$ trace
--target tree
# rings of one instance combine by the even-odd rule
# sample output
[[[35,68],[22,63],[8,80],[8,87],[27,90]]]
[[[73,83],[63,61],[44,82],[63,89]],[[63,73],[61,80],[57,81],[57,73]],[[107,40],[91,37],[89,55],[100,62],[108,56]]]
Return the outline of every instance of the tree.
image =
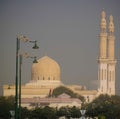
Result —
[[[21,107],[21,119],[25,119],[29,117],[30,113],[30,111],[25,107]]]
[[[74,106],[73,106],[70,111],[71,115],[71,117],[75,118],[79,118],[81,116],[80,111],[80,109]]]
[[[51,107],[47,106],[43,108],[42,115],[42,119],[55,119],[55,109]]]
[[[55,88],[53,91],[52,95],[53,97],[57,97],[57,96],[63,93],[65,93],[69,95],[73,98],[78,98],[82,101],[84,101],[85,100],[83,96],[80,95],[75,93],[71,90],[68,88],[64,86],[62,86]]]
[[[0,98],[0,118],[7,119],[11,118],[10,117],[10,110],[14,110],[14,103],[15,101],[13,96],[6,97],[2,96]]]
[[[104,95],[100,95],[99,97],[94,100],[84,108],[88,109],[87,110],[87,115],[94,117],[95,116],[99,116],[97,115],[102,116],[104,116],[105,119],[105,117],[111,119],[112,119],[120,117],[120,112],[119,114],[120,110],[120,96],[114,96]]]
[[[59,117],[63,116],[67,116],[68,114],[67,107],[62,107],[58,110],[57,111],[57,116]]]
[[[35,119],[33,118],[38,119],[55,119],[56,117],[55,113],[55,109],[47,106],[43,108],[42,107],[33,109],[34,110],[31,110],[29,117],[29,119]]]

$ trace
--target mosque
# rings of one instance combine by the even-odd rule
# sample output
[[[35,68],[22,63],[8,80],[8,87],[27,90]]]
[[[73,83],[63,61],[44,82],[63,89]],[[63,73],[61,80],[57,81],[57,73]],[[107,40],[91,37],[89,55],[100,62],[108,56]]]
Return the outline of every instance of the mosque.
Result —
[[[50,94],[48,93],[57,87],[62,86],[64,86],[70,89],[74,92],[85,97],[86,102],[90,102],[99,95],[102,94],[115,95],[115,71],[116,61],[114,53],[115,51],[115,47],[114,49],[115,44],[114,27],[113,17],[111,14],[109,18],[108,29],[107,26],[106,19],[106,15],[104,11],[102,11],[101,14],[100,28],[99,41],[99,56],[97,62],[98,60],[98,78],[99,84],[98,89],[94,90],[87,90],[85,86],[77,85],[66,85],[61,82],[60,71],[60,67],[58,63],[54,60],[51,58],[47,56],[45,56],[39,59],[37,63],[32,64],[32,69],[31,80],[27,83],[21,87],[22,90],[21,95],[22,93],[21,97],[24,99],[28,99],[26,98],[32,99],[36,97],[43,98],[44,98],[45,101],[45,98]],[[4,85],[3,88],[3,95],[6,96],[15,95],[15,85]],[[65,97],[69,98],[67,97],[65,93],[64,96]]]

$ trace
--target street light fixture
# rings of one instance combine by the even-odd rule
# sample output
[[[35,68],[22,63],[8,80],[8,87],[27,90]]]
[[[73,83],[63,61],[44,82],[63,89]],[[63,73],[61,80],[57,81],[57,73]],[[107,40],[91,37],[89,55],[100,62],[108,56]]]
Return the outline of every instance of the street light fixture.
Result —
[[[30,43],[34,43],[34,46],[31,48],[35,49],[39,49],[39,47],[37,45],[37,41],[29,41]]]
[[[30,43],[34,43],[33,49],[38,49],[39,48],[36,43],[38,42],[36,41],[30,41],[29,38],[23,35],[21,35],[17,37],[16,42],[17,40],[16,45],[16,73],[15,88],[15,119],[21,119],[21,70],[22,60],[22,56],[23,55],[19,54],[20,48],[20,41],[28,42],[29,40]],[[31,57],[29,58],[34,58],[33,64],[34,63],[36,63],[37,62],[36,57]],[[18,84],[19,86],[19,91],[18,88]],[[19,75],[19,79],[18,77]]]
[[[33,63],[38,63],[36,56],[30,58],[34,58]]]

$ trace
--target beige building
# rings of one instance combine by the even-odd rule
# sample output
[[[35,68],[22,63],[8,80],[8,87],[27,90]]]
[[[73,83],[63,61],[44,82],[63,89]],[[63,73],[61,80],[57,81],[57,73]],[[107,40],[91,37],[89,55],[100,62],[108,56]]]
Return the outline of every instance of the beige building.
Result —
[[[63,85],[60,79],[60,67],[57,62],[50,58],[51,57],[45,56],[41,58],[38,61],[38,63],[33,63],[32,68],[32,75],[31,79],[32,78],[29,82],[24,85],[21,86],[21,90],[22,98],[29,97],[33,98],[34,97],[38,96],[39,97],[45,97],[49,95],[50,90],[52,90],[57,87],[61,85]],[[4,85],[3,89],[3,94],[4,96],[15,95],[15,85]]]
[[[41,101],[41,98],[44,98],[46,101],[46,97],[49,95],[50,91],[51,91],[57,87],[62,86],[64,86],[70,89],[74,92],[85,97],[86,101],[87,102],[91,101],[96,97],[97,93],[97,91],[93,90],[95,91],[86,90],[86,88],[85,86],[77,85],[65,85],[61,82],[60,77],[60,67],[58,63],[49,57],[48,56],[44,56],[38,60],[38,63],[34,63],[32,66],[32,76],[30,81],[24,85],[21,86],[21,96],[24,100],[28,98],[30,100],[34,100],[35,97],[39,98]],[[15,95],[15,85],[4,85],[3,88],[3,94],[4,96]],[[74,101],[73,102],[61,104],[62,105],[68,105],[70,106]],[[53,101],[56,99],[52,98],[51,101]],[[72,99],[71,98],[67,99],[72,101]],[[59,100],[58,97],[57,100]],[[52,105],[54,105],[53,104],[49,104]],[[78,106],[80,106],[79,103]],[[55,104],[57,103],[53,103]]]
[[[72,90],[74,92],[85,97],[86,101],[86,102],[90,102],[96,97],[101,94],[104,94],[115,95],[115,68],[116,62],[114,54],[114,46],[115,42],[114,29],[113,17],[111,14],[109,18],[108,32],[107,34],[107,29],[106,16],[104,11],[102,11],[101,16],[100,28],[100,32],[99,41],[100,41],[99,45],[99,49],[98,68],[98,77],[99,85],[98,90],[87,90],[85,86],[77,85],[65,85],[61,82],[60,71],[60,67],[58,63],[50,57],[46,56],[43,57],[38,60],[38,63],[32,65],[32,76],[30,81],[24,85],[22,85],[21,96],[22,98],[26,99],[28,98],[32,100],[36,97],[42,98],[46,98],[52,90],[59,86],[65,86]],[[15,95],[15,85],[4,85],[3,88],[3,94],[4,96]]]
[[[62,94],[57,97],[48,98],[46,97],[42,98],[38,97],[30,98],[22,98],[22,106],[25,107],[32,108],[46,106],[55,107],[59,108],[64,106],[68,106],[71,107],[75,106],[80,108],[82,103],[81,100],[80,100],[77,98],[72,98],[68,95],[64,93]]]
[[[48,56],[44,56],[38,60],[38,63],[33,63],[32,68],[32,78],[29,82],[24,85],[21,86],[21,97],[24,98],[33,98],[35,97],[44,98],[48,96],[50,92],[51,91],[57,87],[62,86],[64,86],[70,89],[74,92],[85,97],[87,102],[90,101],[92,101],[95,97],[97,93],[97,91],[92,91],[86,90],[86,88],[85,86],[77,85],[65,85],[61,82],[60,77],[60,67],[58,63],[49,57]],[[15,95],[15,85],[4,85],[3,88],[3,94],[4,96]]]

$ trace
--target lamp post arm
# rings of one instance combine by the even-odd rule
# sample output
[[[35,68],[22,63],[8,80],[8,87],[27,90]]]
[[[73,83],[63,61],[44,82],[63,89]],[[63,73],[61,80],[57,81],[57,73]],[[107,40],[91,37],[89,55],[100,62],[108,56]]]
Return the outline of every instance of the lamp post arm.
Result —
[[[38,41],[34,40],[36,41],[28,41],[31,43],[36,43]]]

